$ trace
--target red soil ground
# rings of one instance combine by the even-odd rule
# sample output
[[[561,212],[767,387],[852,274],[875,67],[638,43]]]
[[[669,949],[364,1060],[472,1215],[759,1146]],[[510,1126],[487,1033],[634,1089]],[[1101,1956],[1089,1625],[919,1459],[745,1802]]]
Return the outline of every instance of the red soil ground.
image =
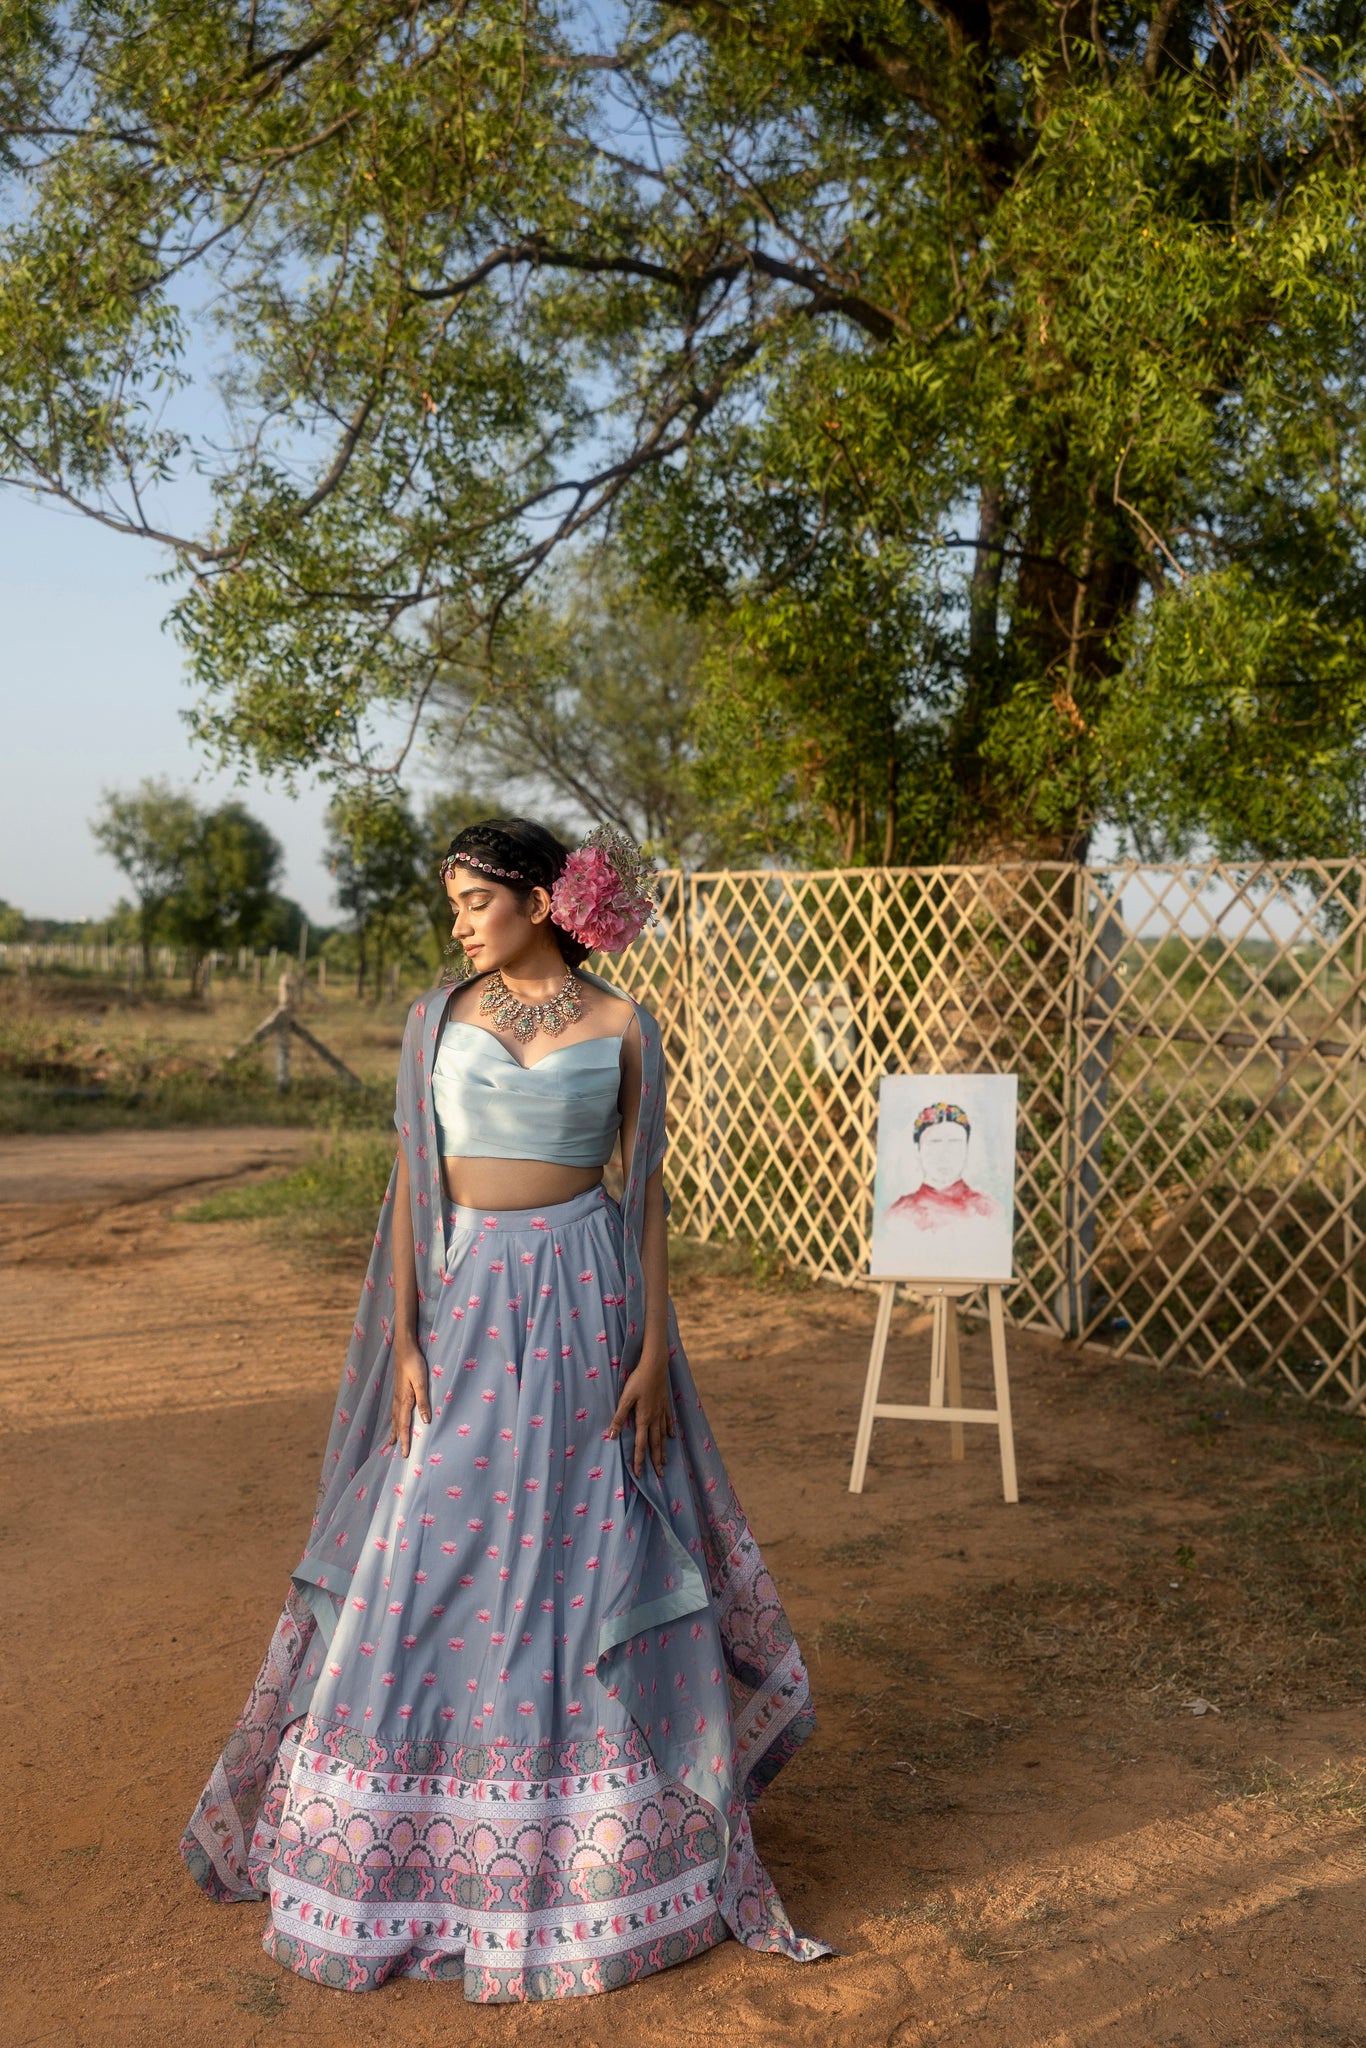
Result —
[[[805,1968],[729,1946],[624,1993],[533,2009],[468,2007],[453,1988],[406,1984],[352,1999],[281,1972],[259,1950],[263,1907],[216,1908],[191,1887],[175,1842],[253,1678],[302,1545],[359,1273],[292,1266],[250,1227],[175,1220],[196,1188],[285,1164],[309,1141],[302,1133],[238,1129],[0,1141],[0,1533],[3,1537],[6,1820],[0,1851],[0,2039],[7,2048],[247,2048],[655,2044],[910,2048],[960,2039],[987,2048],[1241,2044],[1341,2048],[1366,2041],[1366,1838],[1358,1821],[1362,1716],[1282,1619],[1248,1629],[1238,1551],[1219,1531],[1230,1486],[1256,1496],[1302,1466],[1292,1419],[1263,1444],[1255,1417],[1195,1433],[1175,1383],[1126,1380],[1106,1363],[1024,1335],[1011,1345],[1023,1501],[1007,1508],[986,1433],[952,1466],[944,1431],[880,1424],[865,1496],[845,1491],[872,1308],[868,1298],[699,1278],[679,1290],[683,1335],[730,1467],[809,1657],[822,1727],[758,1809],[756,1835],[795,1920],[843,1952]],[[989,1384],[981,1338],[965,1350],[968,1386]],[[901,1320],[901,1385],[925,1347]],[[1183,1702],[1200,1694],[1224,1708],[1197,1718]]]

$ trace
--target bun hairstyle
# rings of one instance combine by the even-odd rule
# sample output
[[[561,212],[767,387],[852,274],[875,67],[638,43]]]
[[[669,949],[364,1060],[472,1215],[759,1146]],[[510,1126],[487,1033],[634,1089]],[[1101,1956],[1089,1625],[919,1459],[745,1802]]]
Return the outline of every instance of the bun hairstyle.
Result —
[[[555,835],[534,821],[521,818],[493,818],[468,826],[455,836],[440,867],[444,878],[454,866],[466,866],[510,888],[525,909],[533,889],[538,886],[551,893],[570,859],[570,850]],[[548,923],[568,968],[577,968],[594,949],[552,919]]]

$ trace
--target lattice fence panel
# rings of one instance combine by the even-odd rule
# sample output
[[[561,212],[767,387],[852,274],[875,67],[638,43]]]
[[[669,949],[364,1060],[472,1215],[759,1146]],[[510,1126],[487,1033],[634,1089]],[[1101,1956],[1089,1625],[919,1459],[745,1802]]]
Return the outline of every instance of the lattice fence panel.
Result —
[[[1083,1326],[1163,1365],[1179,1360],[1253,1385],[1270,1380],[1359,1409],[1364,1401],[1362,1234],[1366,1132],[1366,1041],[1363,1037],[1363,869],[1352,862],[1242,873],[1216,866],[1146,872],[1140,889],[1132,869],[1095,872],[1079,975],[1084,985],[1078,1113],[1089,1118],[1089,1183],[1076,1239],[1078,1291]]]
[[[1021,1080],[1014,1319],[1255,1383],[1271,1378],[1366,1411],[1361,1258],[1366,1205],[1366,1042],[1363,1038],[1363,867],[1342,863],[1254,871],[1055,865],[668,876],[661,920],[632,961],[664,1029],[669,1063],[674,1226],[704,1237],[751,1237],[781,1249],[797,1268],[848,1284],[867,1267],[878,1079],[889,1071],[1014,1071]]]

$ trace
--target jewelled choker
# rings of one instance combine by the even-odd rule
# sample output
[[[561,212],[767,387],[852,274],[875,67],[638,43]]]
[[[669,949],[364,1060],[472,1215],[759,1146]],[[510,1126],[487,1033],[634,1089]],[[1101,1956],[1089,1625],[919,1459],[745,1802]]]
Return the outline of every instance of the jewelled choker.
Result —
[[[500,970],[495,970],[488,976],[479,1003],[480,1013],[490,1015],[497,1028],[510,1031],[519,1042],[526,1043],[540,1030],[554,1038],[583,1015],[583,1005],[572,969],[568,969],[561,988],[546,1003],[530,1004],[516,997],[507,987]]]

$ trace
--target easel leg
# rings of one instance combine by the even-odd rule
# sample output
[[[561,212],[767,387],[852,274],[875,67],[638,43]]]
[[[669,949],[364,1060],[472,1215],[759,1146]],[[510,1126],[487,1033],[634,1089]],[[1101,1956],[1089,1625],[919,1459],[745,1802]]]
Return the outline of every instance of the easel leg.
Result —
[[[945,1341],[948,1403],[950,1408],[962,1407],[962,1396],[959,1351],[958,1308],[956,1297],[945,1300]],[[964,1428],[961,1422],[950,1422],[951,1459],[957,1463],[964,1459]]]
[[[987,1288],[996,1408],[997,1412],[1004,1499],[1008,1503],[1018,1503],[1018,1493],[1010,1393],[1007,1368],[1002,1290],[998,1285]]]
[[[932,1319],[929,1404],[935,1409],[944,1406],[944,1392],[946,1353],[946,1335],[948,1304],[942,1293],[936,1292],[932,1298]]]
[[[879,1303],[858,1428],[849,1491],[860,1494],[863,1488],[879,1391],[895,1297],[895,1284],[886,1282],[881,1285]]]

